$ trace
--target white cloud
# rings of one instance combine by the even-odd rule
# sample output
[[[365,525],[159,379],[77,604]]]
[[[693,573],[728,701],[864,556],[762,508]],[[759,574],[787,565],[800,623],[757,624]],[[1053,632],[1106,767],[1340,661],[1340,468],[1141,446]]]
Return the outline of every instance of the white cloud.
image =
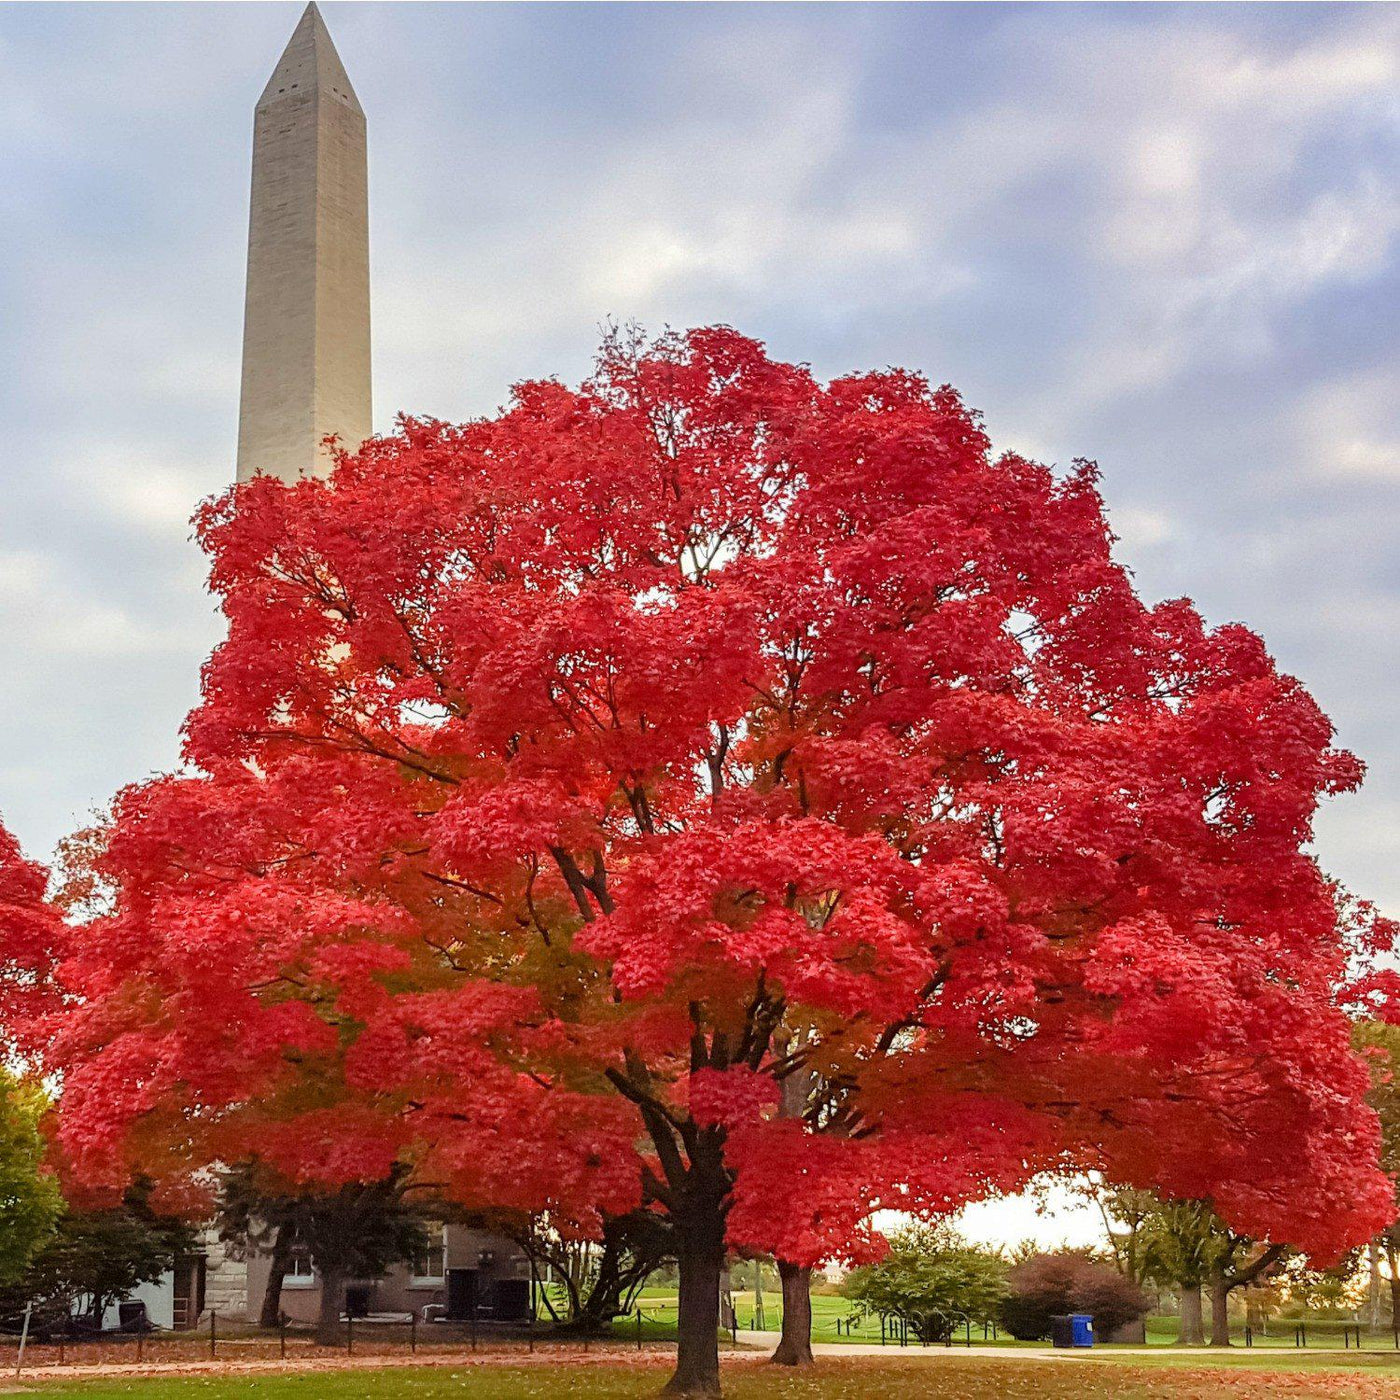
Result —
[[[5,620],[0,640],[10,658],[25,657],[30,664],[42,665],[45,659],[62,656],[102,658],[142,656],[182,651],[191,640],[169,617],[142,619],[118,599],[104,597],[63,574],[56,556],[32,552],[0,554],[0,614]]]
[[[1306,446],[1305,469],[1318,478],[1338,482],[1400,482],[1400,399],[1397,395],[1400,367],[1399,362],[1377,369],[1319,382],[1304,398],[1294,413],[1296,430]]]
[[[120,449],[108,446],[76,447],[64,457],[64,469],[75,495],[87,495],[104,515],[173,542],[189,536],[191,518],[201,498],[222,475],[217,464],[201,464],[168,448],[136,444]]]
[[[1109,509],[1109,520],[1114,532],[1129,552],[1166,543],[1177,537],[1177,529],[1171,518],[1165,513],[1137,506],[1115,505]]]

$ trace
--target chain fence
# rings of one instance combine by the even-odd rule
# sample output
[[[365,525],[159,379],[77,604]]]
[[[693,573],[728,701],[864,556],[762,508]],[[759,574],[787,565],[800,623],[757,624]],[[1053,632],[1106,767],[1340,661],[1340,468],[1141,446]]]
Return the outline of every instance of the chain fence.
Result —
[[[516,1324],[480,1321],[421,1321],[415,1313],[395,1320],[342,1318],[335,1346],[319,1342],[312,1327],[284,1322],[277,1329],[263,1329],[208,1313],[195,1330],[168,1330],[154,1327],[83,1334],[36,1331],[0,1336],[0,1368],[15,1374],[49,1368],[133,1367],[143,1369],[184,1368],[211,1363],[331,1362],[343,1358],[377,1358],[389,1362],[418,1357],[529,1356],[540,1350],[586,1354],[593,1350],[625,1352],[667,1348],[675,1343],[674,1317],[638,1308],[601,1337],[527,1321]]]
[[[527,1357],[541,1351],[557,1355],[596,1352],[616,1354],[669,1350],[676,1342],[676,1308],[651,1299],[615,1323],[609,1334],[587,1335],[534,1320],[514,1324],[482,1321],[423,1321],[415,1314],[392,1319],[343,1318],[334,1345],[318,1342],[314,1328],[285,1321],[276,1329],[265,1329],[209,1312],[195,1330],[167,1330],[153,1327],[77,1335],[37,1328],[27,1333],[0,1334],[0,1369],[18,1375],[30,1370],[107,1368],[178,1369],[205,1365],[288,1362],[289,1368],[318,1363],[333,1364],[346,1358],[377,1359],[390,1364],[412,1358],[466,1358],[479,1354],[505,1358]],[[1278,1320],[1266,1331],[1249,1326],[1233,1334],[1237,1346],[1253,1348],[1400,1352],[1400,1328],[1371,1332],[1355,1322],[1326,1320],[1296,1321]],[[962,1320],[957,1330],[933,1343],[923,1343],[905,1320],[871,1315],[837,1325],[841,1337],[900,1348],[934,1345],[945,1347],[984,1345],[1001,1340],[995,1324]],[[737,1348],[743,1327],[735,1320],[720,1333],[725,1345]]]

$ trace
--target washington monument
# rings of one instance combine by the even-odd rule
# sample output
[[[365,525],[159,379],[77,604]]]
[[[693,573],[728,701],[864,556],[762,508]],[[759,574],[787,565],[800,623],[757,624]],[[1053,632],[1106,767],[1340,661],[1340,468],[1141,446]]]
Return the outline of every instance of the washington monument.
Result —
[[[303,14],[255,109],[251,198],[237,467],[238,481],[262,472],[290,481],[309,473],[324,474],[332,463],[320,442],[332,433],[353,450],[371,433],[371,403],[366,124],[364,114],[315,2]]]

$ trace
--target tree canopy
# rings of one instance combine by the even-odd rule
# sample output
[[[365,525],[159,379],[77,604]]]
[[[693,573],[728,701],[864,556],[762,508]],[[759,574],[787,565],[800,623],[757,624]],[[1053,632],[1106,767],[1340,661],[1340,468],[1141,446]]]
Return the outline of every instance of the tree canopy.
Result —
[[[1007,1292],[1007,1265],[997,1254],[971,1246],[946,1227],[915,1223],[895,1233],[887,1256],[880,1263],[856,1269],[844,1283],[842,1292],[869,1313],[905,1322],[922,1343],[943,1342],[964,1325],[994,1320]]]
[[[113,1204],[89,1210],[67,1205],[59,1212],[55,1228],[34,1253],[22,1275],[0,1294],[0,1315],[13,1319],[31,1302],[46,1325],[69,1325],[76,1305],[81,1307],[89,1326],[100,1327],[107,1307],[129,1295],[138,1285],[159,1280],[180,1255],[193,1251],[197,1236],[187,1224],[152,1210],[149,1183],[138,1179]]]
[[[47,1166],[44,1141],[39,1122],[49,1107],[49,1097],[38,1084],[17,1080],[10,1074],[0,1069],[0,1286],[15,1283],[23,1274],[35,1252],[49,1239],[63,1204],[56,1174]]]
[[[587,384],[524,383],[504,411],[460,426],[416,419],[340,461],[330,481],[248,481],[203,508],[197,523],[228,625],[185,729],[186,771],[128,788],[89,857],[107,906],[81,925],[18,929],[3,955],[57,972],[65,1014],[30,1016],[29,1037],[66,1076],[58,1138],[76,1174],[114,1189],[138,1168],[178,1193],[209,1163],[257,1153],[290,1182],[370,1182],[408,1166],[465,1206],[542,1211],[562,1229],[597,1233],[603,1216],[647,1207],[673,1223],[682,1276],[680,1391],[718,1387],[712,1311],[726,1242],[801,1263],[879,1254],[870,1214],[888,1206],[934,1217],[1049,1166],[1101,1166],[1114,1180],[1212,1201],[1239,1228],[1333,1252],[1378,1228],[1392,1198],[1338,992],[1353,948],[1381,939],[1374,923],[1339,920],[1334,891],[1305,852],[1319,800],[1360,780],[1315,701],[1244,626],[1211,627],[1182,599],[1148,607],[1116,561],[1091,462],[1060,471],[993,449],[980,421],[951,390],[895,369],[822,382],[718,327],[647,342],[612,336]],[[822,1086],[797,1118],[774,1113],[782,1082],[800,1073]]]

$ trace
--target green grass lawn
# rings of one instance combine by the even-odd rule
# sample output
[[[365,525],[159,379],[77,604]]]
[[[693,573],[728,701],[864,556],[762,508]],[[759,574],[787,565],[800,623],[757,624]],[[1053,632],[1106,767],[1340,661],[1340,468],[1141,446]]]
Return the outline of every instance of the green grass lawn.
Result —
[[[850,1301],[838,1295],[814,1293],[812,1297],[813,1321],[812,1337],[815,1342],[879,1344],[881,1339],[880,1320],[876,1317],[861,1317]],[[665,1330],[665,1320],[675,1321],[677,1296],[675,1288],[650,1288],[643,1291],[640,1302],[644,1316],[644,1336],[659,1337],[674,1334]],[[755,1311],[752,1291],[734,1294],[740,1330],[751,1331]],[[777,1331],[781,1326],[781,1296],[776,1291],[764,1295],[764,1324],[766,1330]],[[983,1331],[979,1324],[972,1329],[974,1343],[983,1344]],[[622,1336],[631,1335],[636,1323],[619,1325]],[[1009,1346],[1034,1345],[1017,1343],[1003,1333],[1000,1340]],[[852,1325],[848,1333],[845,1326],[848,1319]],[[838,1318],[842,1323],[842,1331],[837,1330]]]
[[[812,1294],[814,1342],[879,1344],[881,1338],[879,1318],[860,1318],[850,1301],[836,1294]],[[644,1317],[643,1336],[654,1341],[673,1336],[677,1294],[674,1288],[655,1287],[644,1290],[640,1300]],[[1266,1331],[1254,1334],[1252,1349],[1292,1353],[1295,1349],[1294,1322],[1275,1319],[1270,1322]],[[1335,1349],[1344,1350],[1341,1321],[1313,1320],[1307,1322],[1307,1351]],[[1148,1345],[1170,1347],[1177,1343],[1180,1319],[1172,1314],[1148,1317],[1145,1336]],[[996,1339],[984,1335],[980,1325],[972,1328],[972,1342],[977,1345],[996,1345],[1011,1348],[1041,1346],[1045,1343],[1021,1343],[1002,1331]],[[749,1331],[754,1317],[754,1301],[751,1289],[734,1295],[740,1328]],[[767,1330],[776,1331],[781,1327],[781,1296],[775,1292],[764,1296],[764,1320]],[[1364,1352],[1395,1351],[1393,1334],[1365,1336]],[[618,1325],[621,1336],[635,1336],[635,1321]],[[1235,1345],[1244,1350],[1244,1329],[1237,1325],[1233,1332]],[[962,1345],[967,1333],[959,1331],[956,1342]],[[838,1318],[844,1323],[841,1332],[836,1331]],[[844,1327],[848,1318],[853,1323],[849,1332]]]
[[[1185,1365],[1121,1365],[1086,1357],[1068,1362],[979,1358],[902,1359],[848,1358],[822,1360],[816,1372],[796,1375],[747,1361],[726,1367],[725,1392],[731,1400],[855,1400],[867,1396],[887,1400],[918,1396],[938,1400],[1218,1400],[1272,1400],[1284,1387],[1291,1400],[1360,1400],[1365,1397],[1400,1397],[1400,1368],[1372,1366],[1348,1373],[1319,1364],[1238,1369],[1225,1386],[1221,1370],[1189,1365],[1194,1358],[1181,1358]],[[545,1400],[624,1400],[656,1394],[666,1373],[660,1366],[564,1365],[521,1367],[470,1367],[231,1377],[198,1376],[164,1379],[114,1379],[25,1386],[24,1393],[95,1400],[137,1396],[145,1400],[382,1400]]]
[[[839,1317],[843,1322],[854,1314],[853,1305],[846,1299],[837,1295],[814,1294],[812,1298],[813,1314],[813,1341],[835,1342],[848,1340],[843,1331],[839,1336],[835,1326]],[[675,1288],[648,1288],[643,1291],[640,1302],[645,1319],[649,1322],[675,1318],[677,1295]],[[778,1330],[781,1325],[781,1295],[775,1292],[764,1294],[764,1322],[767,1330]],[[752,1291],[734,1294],[740,1328],[749,1331],[754,1318],[754,1301]],[[857,1324],[849,1340],[880,1342],[880,1320],[871,1318]],[[979,1328],[976,1335],[980,1341]]]

